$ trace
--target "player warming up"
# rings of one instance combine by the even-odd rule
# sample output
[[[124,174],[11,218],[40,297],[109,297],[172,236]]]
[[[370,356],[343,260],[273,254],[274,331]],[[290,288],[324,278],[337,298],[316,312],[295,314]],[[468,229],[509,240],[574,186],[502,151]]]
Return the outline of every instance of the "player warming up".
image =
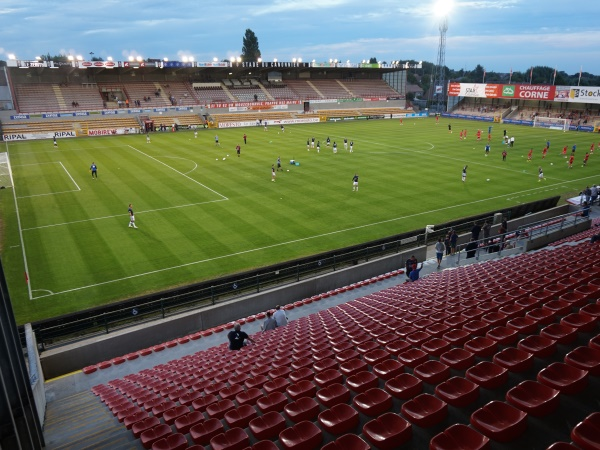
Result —
[[[93,179],[97,179],[97,167],[95,163],[93,161],[90,167],[90,171],[92,178]]]
[[[129,226],[137,229],[138,228],[135,223],[135,218],[134,213],[132,208],[132,204],[129,204],[128,211],[130,219]]]
[[[146,137],[146,143],[149,144],[151,143],[150,136],[147,132]]]
[[[56,141],[56,136],[54,136],[53,139],[53,145],[56,149],[58,147],[57,140]]]
[[[467,171],[467,167],[469,166],[465,165],[462,170],[462,181],[463,183],[466,181]]]
[[[358,182],[359,178],[358,174],[355,173],[352,179],[353,183],[353,191],[358,191]]]
[[[539,166],[538,169],[538,182],[541,182],[543,179],[545,182],[545,176],[544,178],[543,170],[541,166]]]
[[[271,181],[274,182],[275,182],[276,175],[276,171],[274,165],[272,165],[272,169],[271,174],[272,176]]]

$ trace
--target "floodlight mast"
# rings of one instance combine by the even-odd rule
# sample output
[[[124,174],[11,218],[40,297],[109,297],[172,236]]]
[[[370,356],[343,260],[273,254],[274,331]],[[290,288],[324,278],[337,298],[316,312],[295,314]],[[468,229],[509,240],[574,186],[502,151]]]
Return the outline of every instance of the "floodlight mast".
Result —
[[[442,108],[445,109],[446,104],[445,99],[446,92],[445,67],[446,39],[446,35],[448,28],[448,21],[447,12],[441,18],[439,26],[440,36],[436,69],[435,76],[435,81],[433,86],[434,90],[434,94],[437,101],[436,112],[441,112]]]

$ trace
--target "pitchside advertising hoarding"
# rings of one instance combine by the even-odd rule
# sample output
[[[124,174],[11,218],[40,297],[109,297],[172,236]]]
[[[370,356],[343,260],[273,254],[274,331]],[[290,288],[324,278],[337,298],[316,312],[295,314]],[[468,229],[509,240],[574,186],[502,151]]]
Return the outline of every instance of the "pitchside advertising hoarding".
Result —
[[[473,83],[449,83],[448,88],[448,96],[454,96],[484,98],[498,98],[565,102],[578,103],[585,103],[600,104],[600,87],[561,86],[545,85],[521,84],[511,84],[507,85],[499,84]]]

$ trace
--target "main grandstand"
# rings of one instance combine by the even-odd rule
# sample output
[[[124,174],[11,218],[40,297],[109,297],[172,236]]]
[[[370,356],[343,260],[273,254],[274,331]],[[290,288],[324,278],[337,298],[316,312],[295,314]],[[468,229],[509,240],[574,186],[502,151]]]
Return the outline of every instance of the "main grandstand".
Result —
[[[2,275],[4,345],[2,359],[13,375],[12,414],[3,417],[2,447],[15,448],[265,449],[540,448],[599,448],[598,404],[600,355],[598,336],[600,295],[596,266],[599,246],[588,241],[597,231],[597,213],[582,218],[579,204],[571,207],[554,196],[437,224],[420,230],[344,248],[345,261],[334,252],[269,267],[264,287],[225,288],[215,295],[215,285],[231,286],[239,277],[211,280],[180,295],[197,298],[205,287],[217,300],[184,307],[161,302],[162,316],[146,315],[146,305],[166,295],[163,291],[103,309],[57,318],[41,327],[26,325],[19,334],[14,323],[7,285]],[[2,114],[2,133],[8,145],[29,140],[147,133],[158,140],[161,125],[172,131],[255,127],[257,123],[292,125],[391,119],[404,125],[411,116],[435,127],[433,118],[414,110],[404,99],[405,77],[399,67],[328,67],[294,63],[230,65],[139,64],[76,62],[62,67],[8,68],[6,72],[13,109]],[[585,103],[568,103],[552,111],[555,121],[535,120],[549,110],[547,103],[491,97],[476,102],[467,95],[458,95],[442,120],[475,120],[476,127],[536,126],[570,132],[593,131],[596,118]],[[458,252],[445,258],[444,270],[436,270],[432,244],[452,227],[460,232]],[[490,221],[492,238],[478,240],[475,259],[465,258],[473,221]],[[260,329],[265,313],[280,303],[291,321],[288,325],[263,334]],[[237,322],[257,341],[236,353],[227,349],[227,334]],[[404,285],[406,260],[413,254],[426,263],[420,281]],[[121,305],[129,313],[114,330],[104,325]],[[304,263],[309,269],[299,277],[295,271]],[[12,432],[27,423],[29,433]],[[304,148],[307,131],[303,129],[300,145]],[[501,214],[510,219],[504,231]]]

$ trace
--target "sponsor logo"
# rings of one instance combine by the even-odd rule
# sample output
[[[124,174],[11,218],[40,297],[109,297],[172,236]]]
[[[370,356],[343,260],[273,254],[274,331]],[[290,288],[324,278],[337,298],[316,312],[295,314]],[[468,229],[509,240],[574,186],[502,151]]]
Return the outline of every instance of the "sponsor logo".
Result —
[[[96,130],[89,130],[88,132],[88,136],[97,136],[116,135],[118,130],[114,129],[109,129],[111,130],[103,129],[100,129]]]
[[[515,95],[515,86],[511,85],[504,85],[502,91],[502,96],[505,97],[514,97]]]
[[[573,94],[573,98],[595,98],[600,97],[600,88],[598,88],[594,90],[583,88],[576,88],[572,89]]]
[[[62,131],[60,132],[56,132],[54,133],[54,137],[76,137],[76,135],[74,131]]]
[[[46,113],[41,115],[43,116],[41,117],[46,118],[58,118],[61,116],[57,113]]]
[[[89,112],[86,112],[81,111],[73,113],[74,116],[89,116]]]
[[[5,134],[3,135],[3,139],[4,141],[21,140],[26,140],[26,139],[25,135],[21,134]]]
[[[29,114],[19,114],[15,115],[11,115],[11,120],[29,119],[30,118]]]

